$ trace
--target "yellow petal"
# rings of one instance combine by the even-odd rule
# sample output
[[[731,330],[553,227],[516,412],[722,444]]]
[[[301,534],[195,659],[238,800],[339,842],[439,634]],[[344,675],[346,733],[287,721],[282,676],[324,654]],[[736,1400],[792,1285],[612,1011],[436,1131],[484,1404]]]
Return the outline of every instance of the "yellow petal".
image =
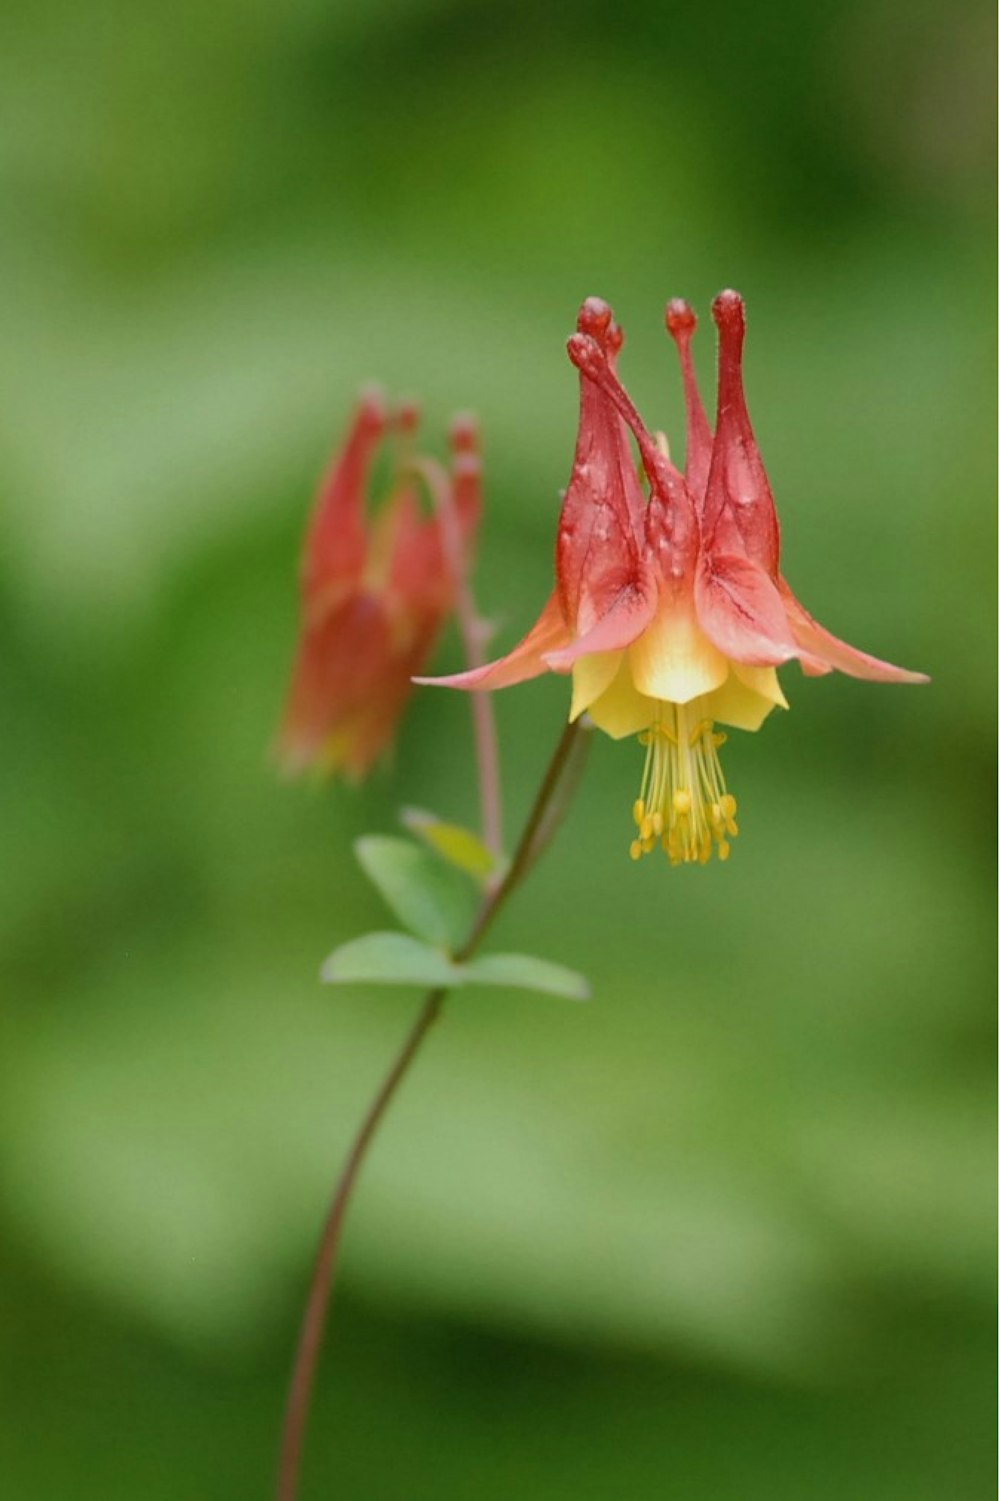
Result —
[[[621,654],[624,658],[612,683],[589,708],[590,715],[596,726],[616,740],[638,733],[649,727],[656,718],[657,706],[653,700],[639,693],[634,684],[627,656]]]
[[[628,649],[633,678],[638,691],[652,698],[682,704],[716,689],[726,680],[730,664],[700,629],[691,611],[686,608],[679,610],[661,606],[660,611],[644,632]]]
[[[624,652],[593,653],[580,658],[572,667],[572,701],[569,719],[573,722],[598,699],[610,685],[620,666]]]
[[[731,669],[736,677],[749,689],[769,699],[773,705],[786,709],[789,707],[777,676],[775,667],[754,666],[732,662]]]
[[[715,721],[746,731],[756,731],[776,705],[788,708],[773,668],[746,667],[741,664],[732,664],[732,671],[724,684],[705,698],[705,716]]]

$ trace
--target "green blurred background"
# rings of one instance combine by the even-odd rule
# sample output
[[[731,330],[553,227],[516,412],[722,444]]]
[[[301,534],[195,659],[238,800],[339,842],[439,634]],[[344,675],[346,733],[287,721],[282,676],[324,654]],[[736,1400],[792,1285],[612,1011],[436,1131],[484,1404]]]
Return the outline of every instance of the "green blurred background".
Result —
[[[576,380],[562,348],[583,295],[609,297],[629,333],[624,374],[648,419],[680,438],[680,390],[660,319],[665,298],[738,286],[749,298],[749,400],[783,515],[788,573],[805,602],[838,634],[935,677],[927,690],[785,676],[792,710],[726,748],[743,831],[728,867],[695,872],[626,859],[641,751],[601,740],[565,834],[497,928],[497,942],[585,968],[596,992],[588,1008],[499,991],[454,999],[374,1152],[350,1221],[341,1294],[310,1436],[304,1497],[394,1501],[673,1497],[680,1501],[962,1501],[992,1494],[992,571],[992,15],[970,0],[733,3],[489,4],[466,0],[7,1],[0,52],[0,450],[4,720],[0,759],[4,1005],[0,1249],[5,1397],[0,1415],[0,1495],[13,1501],[266,1498],[295,1327],[322,1207],[350,1130],[417,1005],[409,992],[329,992],[316,979],[326,952],[386,916],[348,858],[355,833],[391,829],[402,801],[474,818],[466,701],[426,692],[412,706],[393,766],[358,792],[281,786],[266,761],[295,638],[297,543],[314,481],[364,378],[423,397],[432,443],[456,406],[482,414],[490,492],[478,590],[509,644],[533,617],[550,583],[553,524],[575,437]],[[511,827],[523,812],[566,707],[566,685],[550,678],[499,700]]]

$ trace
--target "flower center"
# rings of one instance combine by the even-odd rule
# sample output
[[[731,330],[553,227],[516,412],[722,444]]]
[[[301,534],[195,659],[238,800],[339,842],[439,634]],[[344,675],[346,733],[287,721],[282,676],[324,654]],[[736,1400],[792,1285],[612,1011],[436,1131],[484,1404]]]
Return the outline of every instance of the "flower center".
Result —
[[[630,858],[637,860],[660,844],[672,864],[708,862],[714,850],[722,861],[730,856],[729,838],[737,836],[736,799],[728,793],[717,753],[727,736],[714,730],[713,722],[703,716],[697,699],[685,705],[658,701],[655,722],[637,738],[647,751],[639,797],[632,808],[637,834],[630,846]]]

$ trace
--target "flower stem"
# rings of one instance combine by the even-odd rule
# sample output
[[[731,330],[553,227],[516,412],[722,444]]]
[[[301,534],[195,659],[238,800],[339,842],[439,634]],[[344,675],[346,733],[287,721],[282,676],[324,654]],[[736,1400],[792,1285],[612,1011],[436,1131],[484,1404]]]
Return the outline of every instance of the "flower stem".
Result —
[[[288,1395],[282,1437],[275,1501],[297,1501],[304,1437],[347,1208],[356,1181],[368,1149],[400,1083],[441,1010],[447,991],[439,989],[429,992],[393,1064],[380,1085],[354,1137],[334,1189],[317,1252],[303,1316]],[[485,897],[467,938],[454,957],[463,961],[474,952],[500,909],[520,882],[539,851],[536,841],[556,798],[564,773],[571,767],[585,732],[577,722],[565,728],[544,776],[503,882]]]
[[[367,1111],[341,1170],[323,1229],[305,1307],[287,1403],[276,1494],[277,1501],[293,1501],[297,1493],[303,1441],[345,1215],[352,1189],[369,1145],[395,1091],[425,1035],[438,1016],[446,991],[431,991],[392,1066],[382,1082]]]
[[[557,795],[565,777],[577,769],[588,742],[589,732],[578,720],[567,723],[547,768],[504,878],[481,906],[467,939],[455,956],[459,961],[468,958],[478,946],[500,909],[525,876],[544,846],[544,835],[550,814],[556,811]]]
[[[501,788],[498,745],[492,698],[490,691],[476,691],[469,694],[479,782],[481,829],[484,846],[495,856],[501,856],[503,847]],[[460,599],[465,589],[460,589],[458,609],[467,660],[471,669],[483,665],[485,655],[480,644],[483,634],[482,625],[469,596],[470,612],[469,626],[463,619],[464,608]]]
[[[411,466],[430,492],[435,509],[440,519],[443,543],[455,584],[455,612],[467,668],[473,670],[486,664],[485,646],[491,634],[491,627],[478,611],[471,583],[451,483],[440,465],[430,459],[412,459]],[[498,859],[503,854],[502,799],[498,740],[491,691],[482,690],[469,693],[478,777],[481,833],[486,848]]]

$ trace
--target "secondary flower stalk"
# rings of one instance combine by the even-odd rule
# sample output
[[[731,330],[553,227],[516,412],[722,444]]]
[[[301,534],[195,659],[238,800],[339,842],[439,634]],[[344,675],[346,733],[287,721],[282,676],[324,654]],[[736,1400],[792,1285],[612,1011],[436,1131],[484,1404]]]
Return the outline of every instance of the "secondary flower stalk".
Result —
[[[788,707],[775,670],[795,657],[810,676],[835,671],[880,682],[925,682],[925,677],[863,653],[827,632],[801,605],[780,573],[780,533],[772,493],[749,418],[741,375],[746,312],[740,294],[726,290],[712,303],[719,343],[716,421],[713,434],[697,386],[690,351],[696,315],[680,298],[668,304],[665,324],[680,353],[687,421],[686,471],[672,463],[665,436],[650,433],[616,374],[624,338],[607,303],[592,297],[583,304],[567,350],[580,375],[580,420],[574,462],[557,529],[555,589],[528,635],[504,658],[436,682],[463,689],[499,689],[551,671],[572,676],[571,721],[584,714],[614,739],[637,735],[647,751],[629,852],[636,859],[660,846],[673,865],[727,858],[737,829],[735,799],[727,788],[717,753],[726,739],[716,724],[755,732],[775,707]]]

